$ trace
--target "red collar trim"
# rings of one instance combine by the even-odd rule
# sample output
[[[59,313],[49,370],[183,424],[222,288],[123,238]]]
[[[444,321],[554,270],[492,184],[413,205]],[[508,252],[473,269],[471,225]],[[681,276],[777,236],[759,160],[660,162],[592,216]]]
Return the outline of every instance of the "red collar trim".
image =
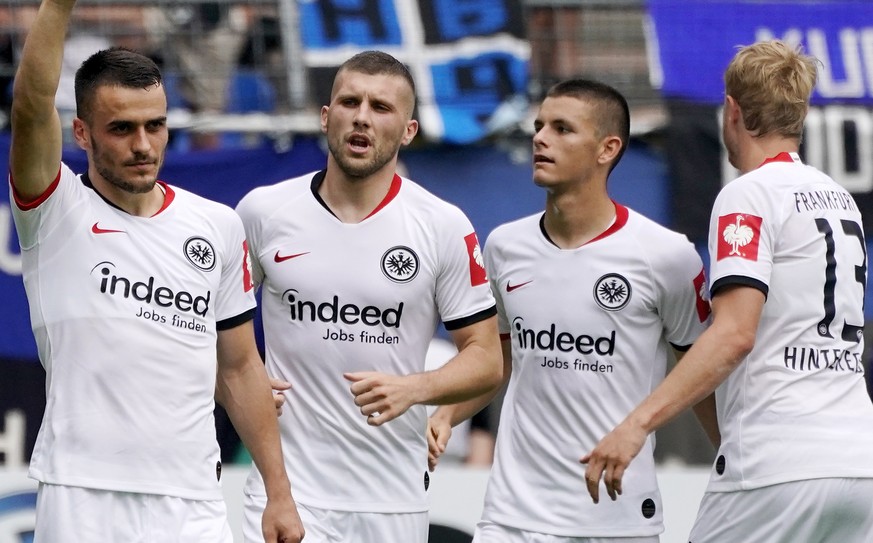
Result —
[[[794,152],[783,152],[773,157],[767,158],[759,167],[770,163],[779,162],[792,162],[800,164],[802,162],[798,154]]]
[[[153,217],[157,216],[169,207],[173,201],[175,197],[175,192],[169,185],[162,181],[157,181],[157,184],[163,189],[164,195],[164,201],[160,209],[155,213],[151,216]]]
[[[609,228],[599,235],[587,242],[582,246],[595,242],[615,233],[623,227],[627,223],[629,216],[629,212],[627,208],[620,204],[613,201],[614,207],[615,205],[616,215],[615,220]]]
[[[400,190],[402,182],[401,177],[395,173],[389,190],[383,199],[371,213],[366,216],[363,220],[365,220],[373,216],[386,206],[396,197]]]

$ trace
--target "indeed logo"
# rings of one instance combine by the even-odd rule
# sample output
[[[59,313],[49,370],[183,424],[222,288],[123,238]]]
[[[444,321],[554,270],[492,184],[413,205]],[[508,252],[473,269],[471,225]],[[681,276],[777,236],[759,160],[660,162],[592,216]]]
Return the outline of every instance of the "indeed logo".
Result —
[[[553,322],[547,329],[541,330],[528,329],[524,327],[524,321],[522,317],[516,317],[512,323],[515,330],[515,337],[519,347],[526,349],[556,350],[562,352],[576,351],[582,354],[596,353],[600,355],[610,356],[614,353],[615,343],[615,333],[614,329],[608,336],[596,338],[592,336],[583,334],[577,335],[567,332],[560,332],[556,330],[556,326]]]
[[[190,312],[205,317],[209,309],[211,291],[207,292],[205,296],[196,296],[189,292],[183,290],[176,292],[166,286],[155,286],[155,278],[151,276],[144,281],[136,281],[114,274],[115,265],[110,262],[100,262],[91,271],[92,275],[96,269],[101,276],[99,289],[102,293],[127,299],[131,298],[149,304],[154,304],[160,307],[172,307],[182,312]]]
[[[369,326],[381,326],[399,328],[404,304],[402,301],[396,308],[381,309],[375,306],[368,306],[360,307],[354,303],[340,304],[338,296],[334,295],[330,301],[319,303],[298,299],[299,293],[294,289],[288,289],[283,294],[283,298],[289,305],[291,319],[300,321],[307,320],[314,322],[353,324],[360,322]]]

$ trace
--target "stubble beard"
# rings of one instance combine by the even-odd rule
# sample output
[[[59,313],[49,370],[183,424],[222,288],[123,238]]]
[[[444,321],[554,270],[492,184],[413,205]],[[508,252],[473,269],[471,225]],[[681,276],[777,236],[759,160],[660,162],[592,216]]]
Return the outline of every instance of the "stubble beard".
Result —
[[[97,171],[105,181],[122,191],[132,194],[144,194],[152,191],[156,183],[155,178],[141,183],[135,183],[117,176],[109,169],[97,164],[95,166]]]
[[[156,182],[156,178],[140,182],[134,182],[124,178],[119,175],[108,166],[108,161],[103,160],[100,148],[95,144],[92,143],[94,158],[94,166],[99,175],[107,182],[114,187],[124,192],[131,194],[145,194],[150,192],[154,189]]]
[[[347,176],[351,178],[366,178],[383,168],[397,153],[399,149],[399,144],[390,154],[384,150],[374,146],[374,154],[373,158],[364,162],[351,159],[343,155],[340,151],[343,146],[343,141],[338,144],[328,142],[328,147],[330,152],[341,171]]]

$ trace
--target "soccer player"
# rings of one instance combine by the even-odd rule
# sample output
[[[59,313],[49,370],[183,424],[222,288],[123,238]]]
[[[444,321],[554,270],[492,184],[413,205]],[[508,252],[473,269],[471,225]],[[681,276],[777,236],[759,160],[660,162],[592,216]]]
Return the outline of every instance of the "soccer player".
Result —
[[[601,476],[610,497],[634,492],[635,481],[626,479],[628,465],[651,433],[692,403],[715,391],[721,443],[691,537],[690,542],[868,542],[873,532],[873,462],[873,405],[865,390],[862,359],[867,256],[860,211],[848,192],[823,173],[801,162],[798,153],[804,121],[817,75],[815,59],[780,41],[768,41],[741,48],[726,68],[722,136],[731,163],[743,174],[721,190],[711,215],[709,242],[713,323],[661,385],[585,457],[588,488],[595,502],[599,500]]]
[[[61,125],[54,103],[60,73],[64,39],[75,0],[43,0],[26,40],[15,80],[11,120],[10,176],[14,218],[23,255],[23,274],[39,356],[47,374],[47,406],[31,461],[30,475],[40,481],[36,513],[36,541],[228,542],[232,540],[219,481],[222,472],[213,416],[215,398],[223,404],[264,475],[270,498],[262,523],[265,541],[295,543],[304,536],[283,467],[275,411],[270,399],[269,384],[254,341],[252,320],[254,304],[243,226],[233,210],[157,180],[167,142],[167,103],[158,67],[146,57],[124,49],[101,50],[83,63],[76,75],[77,116],[72,123],[75,140],[88,156],[88,172],[76,176],[61,160]]]
[[[690,241],[609,198],[607,180],[628,145],[630,122],[627,102],[617,90],[596,81],[576,79],[558,83],[549,90],[535,118],[533,144],[533,180],[546,191],[546,211],[497,227],[486,241],[485,259],[497,305],[507,387],[502,406],[494,461],[487,489],[482,519],[475,532],[476,543],[577,542],[655,543],[663,529],[661,500],[655,475],[653,438],[645,440],[643,451],[627,472],[634,484],[628,500],[599,507],[583,500],[586,490],[579,458],[663,379],[673,349],[678,357],[697,338],[708,322],[709,306],[701,294],[705,281],[702,261]],[[433,469],[455,425],[485,406],[492,397],[488,395],[461,404],[440,407],[431,418],[430,461]]]
[[[500,382],[501,366],[494,304],[473,227],[462,212],[396,172],[399,149],[411,142],[419,126],[412,116],[415,103],[414,81],[405,66],[388,54],[371,50],[354,56],[341,65],[333,84],[329,104],[321,108],[321,124],[329,150],[326,169],[251,191],[238,205],[252,251],[253,277],[261,287],[268,374],[294,384],[279,422],[285,460],[309,542],[347,541],[358,543],[424,543],[428,536],[426,405],[461,401],[491,390]],[[439,369],[425,372],[425,353],[441,319],[460,352]],[[264,506],[264,489],[260,473],[254,468],[246,486],[245,540],[260,541],[255,522]]]

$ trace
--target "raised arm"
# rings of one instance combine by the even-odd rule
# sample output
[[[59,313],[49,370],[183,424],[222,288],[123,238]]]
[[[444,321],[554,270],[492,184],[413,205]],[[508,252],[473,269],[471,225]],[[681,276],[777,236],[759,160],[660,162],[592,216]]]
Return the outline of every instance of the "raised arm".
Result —
[[[55,99],[60,77],[65,37],[75,0],[43,0],[33,24],[26,38],[13,86],[13,98],[11,110],[11,129],[12,135],[9,160],[12,179],[17,196],[25,201],[33,200],[42,195],[58,174],[61,157],[62,135],[59,115],[55,107]]]
[[[496,317],[492,317],[450,332],[459,351],[457,355],[439,369],[402,376],[384,374],[376,372],[363,372],[344,374],[352,382],[351,391],[363,415],[368,416],[369,425],[378,426],[399,416],[414,404],[444,405],[464,401],[492,391],[498,387],[502,379],[502,366]]]
[[[281,450],[277,418],[268,379],[254,340],[253,323],[249,322],[218,333],[218,372],[216,388],[216,399],[225,409],[264,480],[268,501],[262,519],[265,542],[270,543],[297,543],[303,538],[304,530],[293,500]]]

